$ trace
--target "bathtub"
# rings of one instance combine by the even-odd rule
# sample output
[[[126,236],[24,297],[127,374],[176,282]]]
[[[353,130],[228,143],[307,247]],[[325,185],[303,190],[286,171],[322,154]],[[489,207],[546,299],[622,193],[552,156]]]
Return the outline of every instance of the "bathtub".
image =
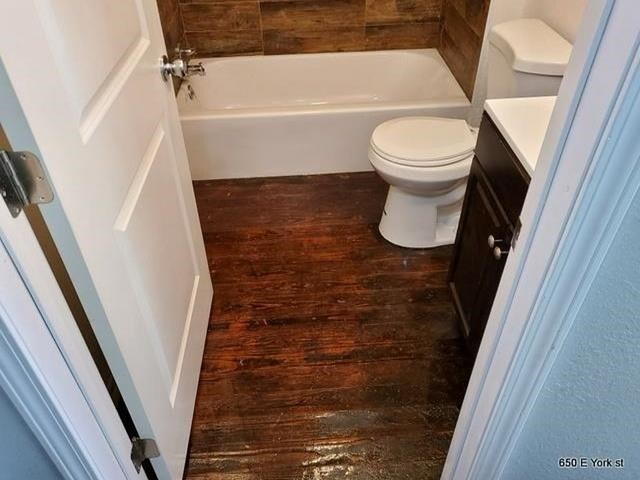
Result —
[[[178,106],[192,173],[194,179],[212,179],[351,172],[371,170],[367,155],[369,139],[374,128],[383,121],[401,116],[420,115],[466,118],[471,105],[441,57],[435,49],[220,58],[203,60],[207,73],[205,77],[193,77],[178,91]],[[188,99],[189,84],[195,93],[195,99]]]

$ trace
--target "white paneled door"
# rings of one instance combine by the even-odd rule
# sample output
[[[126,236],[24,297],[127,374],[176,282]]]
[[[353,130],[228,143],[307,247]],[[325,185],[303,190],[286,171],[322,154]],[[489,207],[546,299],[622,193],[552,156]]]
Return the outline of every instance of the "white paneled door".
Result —
[[[107,320],[102,324],[89,315],[141,435],[154,437],[162,455],[152,463],[161,478],[181,479],[187,446],[212,291],[176,105],[171,86],[160,78],[160,59],[165,50],[155,0],[1,0],[0,55],[39,150],[75,244],[79,250],[99,306]]]

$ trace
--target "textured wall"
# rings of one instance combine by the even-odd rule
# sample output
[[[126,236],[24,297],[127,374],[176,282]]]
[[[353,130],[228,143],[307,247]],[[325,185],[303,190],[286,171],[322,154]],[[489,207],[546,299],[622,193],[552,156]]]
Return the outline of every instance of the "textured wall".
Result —
[[[486,21],[489,8],[490,0],[444,0],[441,39],[439,46],[439,50],[444,59],[469,98],[472,97],[476,73],[481,51]]]
[[[514,480],[529,478],[538,480],[555,479],[640,479],[640,321],[640,250],[637,245],[640,232],[640,194],[637,195],[601,267],[568,337],[562,348],[519,438],[502,480]],[[625,459],[625,470],[607,469],[558,470],[556,466],[559,456],[595,456]]]
[[[34,479],[41,480],[62,480],[62,476],[28,426],[2,389],[0,389],[0,480]]]

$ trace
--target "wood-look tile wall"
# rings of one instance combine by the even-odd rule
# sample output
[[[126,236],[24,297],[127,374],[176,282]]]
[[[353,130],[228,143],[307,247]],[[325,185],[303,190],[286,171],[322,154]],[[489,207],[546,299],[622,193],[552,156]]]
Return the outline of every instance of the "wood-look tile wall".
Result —
[[[179,41],[198,50],[200,56],[305,53],[343,51],[355,51],[412,48],[438,48],[469,97],[472,91],[486,17],[490,0],[158,0],[168,51],[173,50]]]
[[[489,6],[491,0],[443,0],[443,12],[441,38],[438,49],[444,59],[469,98],[472,96]]]
[[[372,50],[380,49],[437,47],[439,43],[442,0],[179,0],[186,40],[190,47],[196,48],[203,56],[301,53]],[[157,0],[164,3],[173,0]]]
[[[178,0],[157,0],[161,22],[162,24],[165,42],[167,50],[170,56],[179,43],[184,44],[184,32],[183,23],[180,10],[180,5]]]

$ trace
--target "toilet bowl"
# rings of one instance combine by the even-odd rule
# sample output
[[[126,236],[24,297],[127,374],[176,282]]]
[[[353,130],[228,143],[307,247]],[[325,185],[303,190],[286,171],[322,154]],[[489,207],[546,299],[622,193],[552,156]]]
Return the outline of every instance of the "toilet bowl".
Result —
[[[475,144],[475,133],[464,120],[429,117],[401,117],[380,124],[372,134],[369,149],[369,160],[376,171],[390,186],[379,226],[379,230],[383,237],[393,244],[411,248],[426,248],[449,244],[454,242],[468,175],[470,170]]]

